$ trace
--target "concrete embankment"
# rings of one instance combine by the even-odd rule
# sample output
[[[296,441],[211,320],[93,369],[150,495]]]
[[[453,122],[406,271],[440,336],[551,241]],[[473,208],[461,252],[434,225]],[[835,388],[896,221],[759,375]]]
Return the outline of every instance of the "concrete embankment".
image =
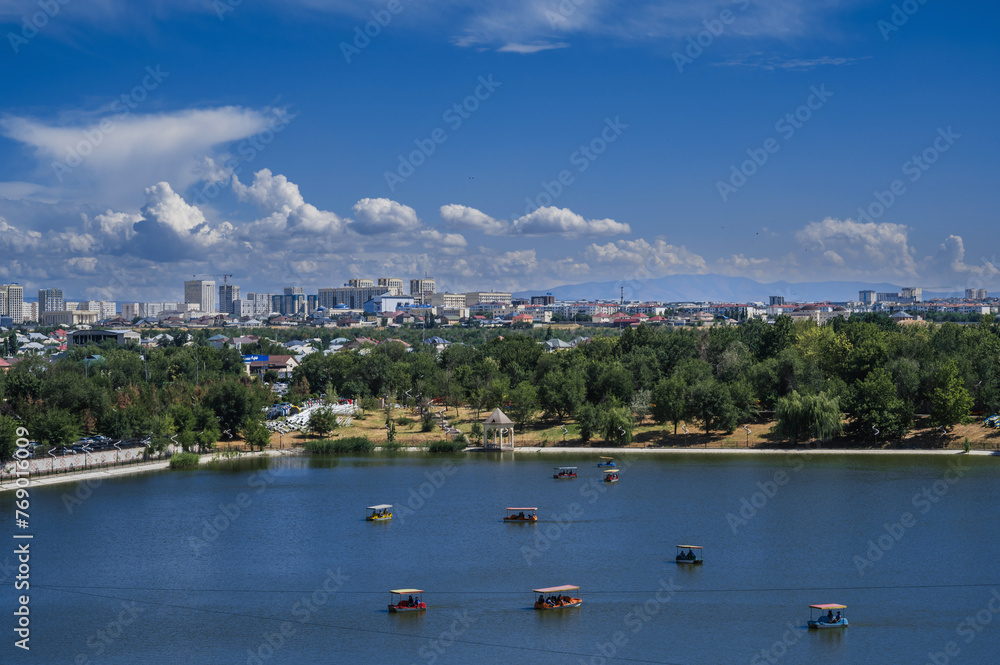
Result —
[[[169,466],[169,460],[155,460],[145,463],[89,469],[72,472],[37,476],[30,478],[30,487],[41,487],[69,483],[84,482],[90,480],[101,480],[114,477],[166,470]],[[200,464],[204,464],[216,459],[223,461],[227,459],[242,459],[254,457],[267,457],[294,454],[301,454],[301,451],[289,450],[266,450],[262,452],[242,453],[236,458],[220,457],[216,454],[206,454],[200,456]],[[0,492],[11,491],[17,488],[16,480],[6,476],[0,483]]]

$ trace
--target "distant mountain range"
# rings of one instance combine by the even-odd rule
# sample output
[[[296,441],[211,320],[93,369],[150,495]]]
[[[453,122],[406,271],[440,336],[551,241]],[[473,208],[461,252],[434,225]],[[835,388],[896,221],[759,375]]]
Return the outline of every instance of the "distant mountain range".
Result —
[[[619,299],[624,286],[626,300],[674,302],[683,301],[744,302],[768,301],[770,295],[784,296],[786,302],[805,302],[858,300],[859,290],[873,290],[879,292],[900,292],[902,287],[894,284],[845,281],[810,282],[795,283],[784,281],[764,283],[752,279],[714,274],[696,275],[673,275],[655,279],[622,281],[593,282],[515,293],[516,297],[551,294],[558,300]],[[965,292],[933,292],[923,291],[924,299],[939,297],[961,297]]]

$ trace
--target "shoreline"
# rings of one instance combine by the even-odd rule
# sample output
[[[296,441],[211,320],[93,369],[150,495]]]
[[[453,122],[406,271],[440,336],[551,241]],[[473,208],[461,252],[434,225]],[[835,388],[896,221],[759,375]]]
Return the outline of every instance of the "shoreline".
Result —
[[[971,450],[968,454],[961,450],[944,449],[932,450],[911,449],[891,450],[859,449],[797,449],[695,448],[689,449],[675,448],[535,447],[519,447],[512,450],[505,450],[501,453],[555,454],[560,455],[602,455],[623,458],[633,454],[642,455],[722,455],[729,454],[771,456],[796,454],[800,455],[859,456],[884,455],[888,456],[953,455],[986,458],[1000,456],[1000,451]],[[144,464],[65,473],[31,479],[30,488],[88,481],[102,481],[107,478],[166,470],[169,466],[169,460],[156,460]],[[258,457],[308,456],[303,449],[283,449],[241,453],[237,457],[219,459],[219,461],[235,460]],[[15,479],[0,481],[0,493],[17,489]],[[427,452],[425,448],[415,447],[393,449],[394,453]],[[217,452],[200,455],[199,465],[208,463],[217,458]],[[463,453],[502,452],[493,450],[489,451],[477,447],[464,449]],[[382,452],[381,447],[376,447],[375,452]]]
[[[959,449],[825,449],[813,448],[775,448],[771,449],[747,448],[632,448],[598,447],[519,447],[512,449],[501,451],[505,453],[511,452],[546,453],[592,454],[611,456],[625,456],[633,454],[649,455],[695,454],[786,455],[790,454],[819,455],[964,455],[987,457],[1000,455],[1000,451],[984,450],[970,450],[969,454]],[[486,451],[480,447],[466,449],[466,452],[501,452],[497,450]]]
[[[101,481],[108,478],[165,470],[169,468],[169,459],[151,461],[146,463],[96,469],[90,469],[31,478],[28,488],[42,487],[70,483],[90,481]],[[267,450],[241,453],[237,457],[219,459],[224,462],[228,459],[242,459],[256,457],[276,457],[298,453],[290,450]],[[15,479],[5,479],[0,484],[0,493],[15,490],[18,486]],[[199,455],[199,466],[210,462],[217,457],[218,452]]]

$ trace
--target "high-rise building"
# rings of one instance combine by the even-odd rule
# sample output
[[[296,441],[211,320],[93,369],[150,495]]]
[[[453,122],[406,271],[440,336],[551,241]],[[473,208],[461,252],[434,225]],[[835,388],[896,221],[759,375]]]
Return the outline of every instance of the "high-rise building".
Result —
[[[245,300],[250,301],[253,303],[251,316],[259,318],[268,316],[273,311],[277,311],[272,309],[272,294],[251,292],[246,294]]]
[[[551,294],[547,294],[542,296],[532,296],[530,299],[530,304],[533,305],[548,306],[554,304],[555,300],[554,296]]]
[[[383,289],[383,292],[386,292],[394,296],[399,296],[403,295],[403,280],[399,278],[384,277],[379,279],[378,277],[377,286]]]
[[[223,285],[218,285],[218,303],[219,311],[230,314],[234,314],[234,309],[233,302],[240,299],[240,286],[233,284],[224,283]]]
[[[971,288],[965,290],[965,298],[968,300],[984,300],[988,298],[988,294],[987,289]]]
[[[471,308],[473,306],[482,303],[494,303],[506,305],[511,305],[512,301],[512,294],[508,292],[494,292],[468,292],[465,294],[466,298],[466,306]]]
[[[375,286],[374,280],[368,279],[363,279],[355,278],[349,280],[346,286],[353,288],[371,288]]]
[[[43,323],[46,312],[59,311],[64,311],[65,309],[62,289],[54,288],[48,288],[38,290],[38,320]]]
[[[866,305],[873,305],[876,301],[876,291],[872,290],[860,290],[859,293],[859,302],[860,302]]]
[[[922,303],[922,288],[918,287],[903,287],[901,295],[901,301],[911,303]]]
[[[360,287],[350,286],[335,288],[319,288],[318,293],[318,305],[328,309],[332,309],[342,304],[349,309],[358,310],[363,309],[363,304],[386,292],[384,288],[375,286],[370,280],[357,280],[362,282],[367,281],[370,285]]]
[[[209,280],[190,280],[184,282],[184,291],[185,303],[196,304],[200,312],[216,312],[215,300],[216,282]]]
[[[778,305],[785,305],[785,300],[784,296],[772,295],[769,298],[769,305],[773,306]]]
[[[434,279],[428,278],[422,279],[410,279],[410,293],[414,298],[416,303],[421,304],[427,304],[431,295],[435,293],[436,285]]]
[[[87,311],[93,311],[98,312],[98,320],[110,319],[115,317],[117,313],[117,307],[115,301],[82,301],[76,309]]]
[[[16,284],[7,284],[5,285],[0,285],[0,290],[4,295],[4,305],[0,315],[9,316],[14,324],[21,324],[24,320],[23,286]]]

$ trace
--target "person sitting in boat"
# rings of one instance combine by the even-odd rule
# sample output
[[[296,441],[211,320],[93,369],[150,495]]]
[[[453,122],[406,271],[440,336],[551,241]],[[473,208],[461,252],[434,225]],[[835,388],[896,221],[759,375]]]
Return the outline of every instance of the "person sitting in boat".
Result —
[[[694,554],[692,549],[689,549],[689,550],[686,556],[688,560],[694,560],[696,559],[696,555]]]
[[[827,623],[833,623],[834,621],[834,616],[831,609],[830,611],[829,609],[827,617]]]
[[[414,599],[412,595],[409,595],[407,602],[407,606],[411,607],[414,606]]]
[[[837,623],[841,621],[842,617],[841,613],[839,610],[835,616],[834,623]]]
[[[545,599],[544,595],[540,594],[539,598],[537,602],[540,604],[545,604]]]
[[[526,520],[525,515],[523,511],[521,511],[518,516],[518,519],[524,520],[525,518]]]

